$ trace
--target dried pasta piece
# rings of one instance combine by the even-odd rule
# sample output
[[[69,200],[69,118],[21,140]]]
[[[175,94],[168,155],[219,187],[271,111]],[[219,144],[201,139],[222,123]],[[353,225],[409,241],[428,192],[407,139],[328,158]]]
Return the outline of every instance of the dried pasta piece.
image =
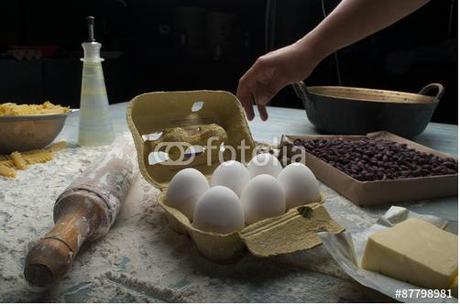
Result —
[[[26,158],[27,163],[29,164],[44,163],[49,161],[53,159],[53,154],[52,152],[42,151],[43,152],[36,153],[32,155],[28,155]]]
[[[10,168],[14,168],[15,166],[13,162],[9,159],[4,159],[6,160],[0,160],[0,165],[3,165]]]
[[[44,153],[44,149],[34,149],[36,150],[25,151],[27,152],[22,152],[22,155],[25,156],[29,156],[42,153],[43,151]]]
[[[66,148],[68,147],[68,143],[65,141],[61,141],[56,143],[50,145],[50,146],[45,149],[48,151],[55,152]]]
[[[15,178],[16,176],[16,171],[12,168],[7,167],[1,164],[0,165],[0,176]]]
[[[27,164],[23,157],[20,153],[16,151],[16,152],[11,153],[11,159],[15,166],[19,169],[23,170],[27,168]]]
[[[18,152],[14,152],[8,155],[0,155],[0,176],[16,177],[16,169],[26,169],[30,165],[41,163],[45,163],[53,159],[54,153],[67,147],[67,142],[62,141],[53,144],[48,147],[44,149],[38,149],[25,152],[22,153]]]

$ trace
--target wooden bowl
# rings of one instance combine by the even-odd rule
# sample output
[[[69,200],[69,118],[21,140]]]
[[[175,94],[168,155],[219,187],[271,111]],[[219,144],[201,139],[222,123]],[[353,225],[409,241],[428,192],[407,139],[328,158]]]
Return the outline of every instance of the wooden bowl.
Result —
[[[0,154],[7,154],[16,151],[26,151],[44,148],[54,140],[62,129],[66,120],[68,113],[63,113],[61,114],[25,115],[23,116],[0,116]]]
[[[306,87],[302,81],[293,86],[298,97],[302,99],[306,110],[307,116],[311,123],[322,132],[338,134],[364,134],[376,131],[385,130],[407,138],[411,138],[423,132],[430,121],[435,110],[444,92],[444,88],[441,84],[433,83],[426,86],[417,94],[394,91],[348,87],[320,86]],[[435,89],[436,93],[433,97],[426,94]]]

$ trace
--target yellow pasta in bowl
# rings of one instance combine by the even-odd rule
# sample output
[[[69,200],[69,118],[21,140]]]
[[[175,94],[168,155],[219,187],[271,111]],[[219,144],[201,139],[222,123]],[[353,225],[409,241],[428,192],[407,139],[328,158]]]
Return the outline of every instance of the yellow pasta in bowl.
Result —
[[[21,104],[19,105],[15,103],[6,103],[0,104],[0,116],[16,116],[33,115],[56,114],[62,114],[70,111],[69,107],[65,107],[51,103],[50,101],[47,101],[42,104]]]
[[[54,104],[49,101],[39,104],[30,104],[0,103],[0,154],[8,154],[15,151],[26,151],[43,148],[50,144],[57,136],[63,127],[67,116],[70,111],[69,107],[66,107]]]

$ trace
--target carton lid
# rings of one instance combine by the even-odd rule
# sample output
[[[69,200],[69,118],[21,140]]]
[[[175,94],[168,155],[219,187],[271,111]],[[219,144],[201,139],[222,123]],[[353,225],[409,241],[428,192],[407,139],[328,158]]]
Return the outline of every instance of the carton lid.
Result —
[[[138,156],[139,168],[146,181],[163,190],[176,173],[185,168],[193,167],[209,177],[222,160],[217,159],[217,153],[223,149],[222,145],[233,147],[235,153],[231,154],[228,149],[220,156],[224,160],[233,159],[247,163],[251,159],[254,146],[254,142],[248,127],[243,109],[235,96],[229,92],[204,90],[200,91],[156,92],[142,94],[133,98],[129,103],[127,113],[127,122],[133,137]],[[172,150],[168,150],[167,143],[181,142],[181,147],[186,150],[206,152],[211,150],[212,161],[208,162],[206,153],[194,158],[192,162],[187,164],[173,164],[166,162],[168,158],[173,159]],[[215,142],[203,143],[207,137],[205,133],[212,129],[217,132],[211,135],[217,135]],[[247,149],[243,150],[239,148],[241,144],[247,145]],[[164,136],[163,132],[168,132],[168,138]]]
[[[285,214],[277,218],[266,219],[258,222],[243,229],[240,234],[250,252],[256,256],[265,257],[295,252],[312,248],[321,244],[321,240],[316,233],[321,232],[339,233],[345,230],[332,219],[322,204],[318,203],[312,203],[296,208],[291,209]]]

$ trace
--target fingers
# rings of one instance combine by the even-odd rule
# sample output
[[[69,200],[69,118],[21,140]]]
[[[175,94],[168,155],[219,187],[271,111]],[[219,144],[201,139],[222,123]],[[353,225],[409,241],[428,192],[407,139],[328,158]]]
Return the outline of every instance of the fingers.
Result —
[[[257,106],[259,114],[262,120],[265,121],[268,119],[268,114],[266,108],[266,106],[277,93],[281,90],[283,86],[280,80],[276,80],[273,78],[270,82],[266,83],[258,82],[256,87],[254,87],[253,92],[254,99]]]
[[[266,121],[268,118],[268,114],[266,108],[266,106],[261,104],[257,104],[259,114],[262,120],[262,121]]]
[[[237,91],[237,97],[241,103],[245,111],[249,121],[253,120],[254,116],[255,116],[253,108],[253,96],[251,92],[247,86],[244,80],[244,75],[243,77],[239,83]]]
[[[259,82],[257,82],[257,85],[253,88],[252,92],[254,101],[257,106],[260,118],[265,122],[268,118],[268,114],[266,108],[266,106],[270,101],[276,93],[275,91],[275,93],[270,89],[270,85],[266,85]]]
[[[266,108],[266,106],[271,99],[279,90],[273,90],[278,87],[273,85],[274,79],[274,70],[266,65],[259,59],[246,73],[240,80],[237,92],[237,96],[244,108],[249,120],[252,120],[255,116],[253,108],[253,104],[256,103],[260,117],[264,121],[268,119],[268,114]]]
[[[247,116],[250,121],[254,119],[255,115],[253,106],[255,102],[257,105],[259,114],[262,120],[265,121],[268,119],[268,114],[266,110],[266,106],[265,105],[269,102],[270,98],[262,98],[263,95],[259,95],[256,97],[251,91],[257,91],[254,87],[252,90],[248,88],[245,84],[240,84],[237,91],[237,97],[243,106],[245,110]]]

